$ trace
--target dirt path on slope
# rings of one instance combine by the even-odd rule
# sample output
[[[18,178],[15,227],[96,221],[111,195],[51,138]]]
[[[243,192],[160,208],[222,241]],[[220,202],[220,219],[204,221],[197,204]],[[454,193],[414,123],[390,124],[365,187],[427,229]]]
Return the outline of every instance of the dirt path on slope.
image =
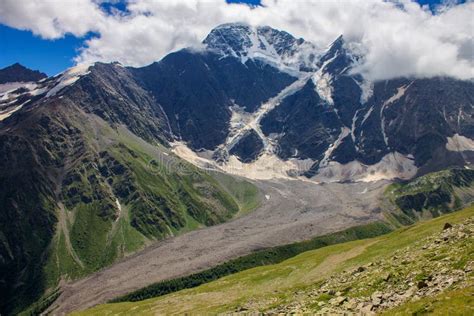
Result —
[[[63,315],[69,312],[88,308],[156,282],[197,272],[260,249],[307,239],[311,237],[341,230],[351,226],[364,224],[380,218],[377,200],[387,182],[383,181],[371,183],[341,183],[315,184],[301,181],[276,180],[255,182],[268,197],[256,211],[226,223],[194,231],[159,242],[137,253],[118,262],[111,266],[84,279],[67,284],[62,287],[62,294],[50,308],[54,315]]]

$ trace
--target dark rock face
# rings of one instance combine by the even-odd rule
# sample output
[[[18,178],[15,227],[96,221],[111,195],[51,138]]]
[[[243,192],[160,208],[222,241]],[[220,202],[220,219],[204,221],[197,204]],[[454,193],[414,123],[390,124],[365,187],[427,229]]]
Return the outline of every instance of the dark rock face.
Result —
[[[18,63],[13,64],[13,65],[0,69],[0,84],[11,82],[24,82],[37,81],[43,79],[47,77],[47,75],[37,70],[32,70],[25,67]]]
[[[76,84],[68,88],[66,98],[76,103],[83,109],[98,116],[112,124],[123,124],[135,134],[151,142],[155,141],[163,143],[171,137],[172,132],[169,127],[167,118],[160,104],[156,102],[151,94],[136,83],[133,76],[129,70],[116,64],[107,64],[97,63],[89,68],[90,74],[78,80]]]
[[[241,162],[249,163],[257,159],[260,153],[264,147],[261,139],[255,131],[251,130],[242,138],[240,140],[229,152],[229,154],[234,155],[238,157]]]
[[[329,50],[319,59],[318,63],[318,67],[324,67],[326,72],[334,76],[348,72],[349,68],[352,64],[353,60],[345,48],[345,44],[344,40],[342,36],[340,36],[331,44]]]
[[[318,97],[313,82],[309,80],[306,85],[299,91],[283,100],[281,104],[261,120],[262,131],[267,135],[274,133],[278,134],[282,134],[278,141],[280,148],[278,154],[281,158],[286,159],[296,156],[303,159],[308,158],[314,158],[320,161],[324,153],[339,134],[341,124],[334,110]]]
[[[364,79],[358,75],[352,75],[350,71],[358,56],[353,56],[344,48],[344,41],[341,36],[332,45],[326,54],[321,57],[318,65],[322,76],[326,76],[329,80],[332,103],[323,100],[309,83],[303,89],[288,97],[262,120],[262,130],[266,133],[284,133],[279,142],[282,158],[286,159],[292,156],[299,158],[311,158],[319,162],[325,151],[335,140],[343,128],[351,130],[332,150],[330,159],[343,164],[356,160],[369,165],[377,163],[388,153],[398,152],[404,155],[413,155],[416,166],[424,172],[438,170],[450,165],[463,165],[466,160],[472,161],[472,155],[449,152],[446,148],[447,138],[457,134],[473,138],[474,83],[470,81],[462,81],[450,78],[414,79],[403,78],[373,83],[372,92],[366,103],[362,101]],[[288,106],[300,97],[299,105]],[[316,163],[311,174],[317,173],[318,166]],[[302,107],[301,102],[304,94],[306,107]],[[300,142],[309,142],[305,149]],[[321,124],[325,127],[326,133],[322,133]],[[293,119],[295,113],[299,113],[299,118]],[[321,118],[315,118],[315,110]],[[316,110],[318,104],[325,104]]]
[[[229,108],[234,102],[248,111],[254,111],[260,104],[276,94],[296,79],[266,64],[251,60],[243,64],[236,58],[223,58],[219,55],[212,53],[195,53],[187,50],[183,50],[169,55],[159,62],[143,68],[132,70],[136,78],[154,97],[162,106],[167,115],[173,134],[180,139],[187,141],[192,149],[213,149],[224,141],[228,133],[229,122],[231,114]]]
[[[382,156],[390,151],[397,151],[405,155],[410,154],[414,155],[416,166],[422,166],[430,162],[437,150],[441,150],[447,155],[445,147],[447,137],[451,137],[456,133],[472,138],[474,91],[474,86],[472,82],[463,81],[447,78],[434,78],[413,80],[403,79],[376,83],[374,87],[374,94],[365,107],[358,115],[356,132],[360,158],[368,163],[377,162]],[[367,118],[364,122],[363,119],[367,114]]]
[[[327,53],[320,58],[318,65],[321,69],[321,74],[329,77],[332,88],[331,95],[332,105],[318,95],[314,82],[310,79],[302,89],[284,99],[279,105],[262,120],[262,129],[266,134],[275,133],[280,133],[284,135],[279,139],[280,157],[286,159],[290,157],[295,157],[303,159],[310,158],[317,161],[310,174],[314,175],[318,168],[319,163],[330,146],[338,137],[344,128],[348,129],[352,128],[352,121],[355,114],[362,106],[360,101],[362,92],[360,86],[361,77],[348,75],[354,58],[348,54],[344,47],[344,42],[341,36],[331,46]],[[332,152],[330,158],[341,163],[347,163],[357,158],[357,152],[349,133]]]

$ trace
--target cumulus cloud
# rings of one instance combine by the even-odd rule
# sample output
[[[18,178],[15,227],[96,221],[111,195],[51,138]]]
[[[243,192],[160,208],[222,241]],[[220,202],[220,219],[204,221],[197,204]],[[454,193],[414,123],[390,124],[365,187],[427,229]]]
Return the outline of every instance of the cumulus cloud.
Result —
[[[474,5],[473,1],[455,6],[452,0],[438,7],[435,13],[409,0],[401,0],[394,2],[379,0],[328,1],[262,0],[262,6],[253,8],[240,4],[229,4],[224,1],[200,0],[153,1],[145,0],[131,0],[127,2],[127,12],[115,11],[105,13],[97,0],[75,0],[61,1],[3,0],[0,4],[0,23],[21,29],[26,29],[48,39],[61,37],[68,32],[80,37],[90,31],[99,35],[87,40],[76,59],[79,62],[100,61],[119,61],[125,65],[142,66],[158,60],[170,52],[185,47],[198,45],[211,29],[221,23],[236,22],[246,22],[252,25],[266,25],[285,30],[298,37],[302,37],[323,48],[342,33],[351,46],[364,53],[364,58],[356,70],[371,80],[380,80],[403,76],[429,77],[434,76],[450,76],[462,79],[474,78]]]
[[[106,18],[105,14],[101,11],[97,3],[90,0],[68,0],[64,1],[50,0],[2,0],[0,3],[0,23],[22,30],[30,30],[35,34],[47,39],[55,39],[63,36],[68,33],[78,36],[82,36],[91,31],[99,31],[104,28],[101,24]]]

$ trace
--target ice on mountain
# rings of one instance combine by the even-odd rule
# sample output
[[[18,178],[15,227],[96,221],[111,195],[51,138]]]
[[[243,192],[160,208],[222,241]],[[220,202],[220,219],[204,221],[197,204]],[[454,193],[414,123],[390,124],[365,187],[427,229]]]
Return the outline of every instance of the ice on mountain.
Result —
[[[284,72],[297,76],[302,68],[307,69],[314,68],[314,65],[318,51],[314,45],[301,39],[297,39],[288,33],[283,31],[279,31],[266,26],[260,27],[255,27],[241,23],[222,24],[213,30],[203,42],[209,49],[219,53],[224,56],[232,56],[238,58],[244,64],[250,59],[260,60],[269,64]]]
[[[385,101],[381,107],[380,112],[381,131],[384,139],[385,145],[388,145],[388,138],[386,134],[385,129],[386,124],[385,123],[385,119],[383,114],[386,107],[399,99],[404,95],[406,90],[408,89],[411,84],[410,82],[410,84],[402,86],[398,88],[396,94],[395,94]]]
[[[320,163],[320,167],[327,166],[330,160],[331,156],[333,152],[340,144],[344,138],[350,134],[350,130],[346,127],[342,127],[339,135],[337,139],[330,145],[326,151],[325,150],[324,156]]]
[[[71,85],[77,81],[80,77],[89,73],[89,68],[92,64],[83,63],[85,64],[80,64],[74,67],[70,68],[61,74],[56,76],[59,80],[54,87],[47,92],[46,97],[50,97],[55,95],[61,90],[66,87]]]
[[[16,112],[20,110],[24,105],[25,104],[29,102],[29,100],[13,108],[9,108],[5,110],[0,111],[0,121],[2,121],[14,114]]]

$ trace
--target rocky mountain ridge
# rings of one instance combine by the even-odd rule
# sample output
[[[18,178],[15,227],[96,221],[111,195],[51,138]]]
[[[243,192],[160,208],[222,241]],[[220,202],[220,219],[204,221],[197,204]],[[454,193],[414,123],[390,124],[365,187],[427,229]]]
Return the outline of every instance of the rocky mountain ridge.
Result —
[[[107,68],[129,84],[139,87],[149,100],[150,107],[148,121],[154,120],[156,115],[162,122],[160,128],[155,127],[154,136],[171,145],[181,157],[201,167],[209,167],[249,177],[264,178],[308,178],[317,182],[340,181],[369,181],[377,179],[411,178],[417,175],[455,165],[470,165],[473,160],[474,145],[473,114],[474,103],[473,82],[446,78],[432,78],[428,79],[402,78],[378,82],[370,82],[352,70],[364,56],[356,55],[341,35],[324,51],[310,43],[269,27],[252,27],[245,24],[235,23],[218,26],[204,39],[205,50],[184,49],[168,55],[160,61],[141,68],[128,68],[115,64],[100,64],[76,67],[59,76],[47,80],[27,93],[37,98],[46,84],[55,84],[47,96],[51,96],[64,87],[84,81],[95,73],[92,69]],[[11,91],[3,95],[1,105],[4,119],[23,107],[20,96],[15,103],[8,97],[15,93]],[[135,128],[134,132],[143,135],[151,132]],[[116,114],[107,118],[118,124]],[[74,75],[75,70],[82,67],[82,74]]]
[[[0,85],[5,83],[22,82],[33,82],[38,81],[47,77],[47,75],[37,70],[32,70],[18,63],[14,63],[16,64],[11,65],[0,70]]]

